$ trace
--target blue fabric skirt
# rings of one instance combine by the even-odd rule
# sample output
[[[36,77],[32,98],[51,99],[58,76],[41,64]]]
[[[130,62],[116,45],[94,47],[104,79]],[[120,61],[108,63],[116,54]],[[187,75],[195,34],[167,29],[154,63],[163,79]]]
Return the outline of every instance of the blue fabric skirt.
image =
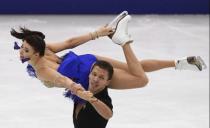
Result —
[[[97,58],[93,55],[92,54],[76,55],[74,52],[70,51],[70,52],[66,54],[63,58],[61,63],[58,69],[58,72],[67,77],[71,79],[75,82],[80,84],[87,90],[88,90],[89,84],[89,77],[88,77],[90,73],[92,65],[96,62]],[[63,94],[67,97],[71,98],[73,101],[78,103],[85,102],[85,101],[73,94],[72,94],[70,90],[65,90],[67,91]]]

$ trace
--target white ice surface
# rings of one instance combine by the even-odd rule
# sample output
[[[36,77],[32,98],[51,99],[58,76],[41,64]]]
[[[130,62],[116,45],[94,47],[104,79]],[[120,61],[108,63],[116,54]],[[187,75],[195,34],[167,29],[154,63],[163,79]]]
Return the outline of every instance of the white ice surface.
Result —
[[[13,50],[13,42],[17,40],[10,36],[9,32],[12,27],[25,26],[31,29],[42,31],[46,34],[46,42],[50,42],[61,41],[70,37],[89,32],[100,26],[109,22],[114,17],[110,15],[23,15],[0,15],[0,95],[0,128],[73,128],[72,117],[72,112],[73,106],[72,102],[62,96],[63,89],[49,89],[45,87],[37,80],[29,77],[25,71],[26,64],[23,65],[18,59],[18,52]],[[114,110],[114,115],[108,123],[108,128],[209,128],[209,68],[203,72],[177,71],[173,69],[166,69],[148,74],[150,81],[147,87],[137,89],[127,90],[110,90],[110,94],[113,100]],[[162,16],[156,15],[133,15],[133,18],[129,25],[129,30],[135,41],[132,45],[136,55],[140,59],[176,59],[183,56],[196,55],[202,56],[209,67],[209,15],[166,15]],[[72,50],[79,54],[91,53],[114,58],[123,61],[125,60],[121,48],[117,45],[113,44],[108,38],[103,38],[89,42]]]

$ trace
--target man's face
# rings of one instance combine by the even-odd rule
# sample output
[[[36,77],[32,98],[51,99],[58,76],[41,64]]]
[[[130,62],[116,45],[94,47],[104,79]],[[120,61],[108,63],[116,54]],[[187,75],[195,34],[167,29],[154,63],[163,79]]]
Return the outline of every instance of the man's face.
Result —
[[[108,80],[108,71],[107,71],[103,69],[98,66],[95,66],[92,70],[90,74],[89,75],[89,91],[90,91],[95,94],[99,92],[105,88],[110,82],[110,80]]]

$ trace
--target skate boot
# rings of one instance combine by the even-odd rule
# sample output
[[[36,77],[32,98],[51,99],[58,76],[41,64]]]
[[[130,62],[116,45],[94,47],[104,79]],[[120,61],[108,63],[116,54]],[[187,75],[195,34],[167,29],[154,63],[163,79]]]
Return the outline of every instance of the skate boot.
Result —
[[[123,19],[127,14],[128,16],[128,12],[126,11],[121,12],[117,17],[115,17],[108,25],[108,27],[111,27],[115,30],[117,26],[117,25],[121,19]]]
[[[128,16],[128,12],[126,11],[121,12],[117,17],[115,17],[108,25],[108,27],[111,27],[115,33],[115,31],[117,26],[120,20],[123,19],[127,14]],[[107,37],[112,38],[113,34],[112,34]]]
[[[118,22],[115,32],[114,32],[112,37],[111,38],[113,42],[117,44],[122,46],[127,43],[129,42],[130,43],[134,41],[132,40],[130,35],[128,33],[128,23],[131,19],[131,16],[130,15],[126,15],[125,17]]]
[[[201,57],[199,56],[192,56],[182,59],[176,61],[175,64],[175,69],[178,70],[188,70],[197,71],[201,71],[207,68],[206,64],[205,63]]]

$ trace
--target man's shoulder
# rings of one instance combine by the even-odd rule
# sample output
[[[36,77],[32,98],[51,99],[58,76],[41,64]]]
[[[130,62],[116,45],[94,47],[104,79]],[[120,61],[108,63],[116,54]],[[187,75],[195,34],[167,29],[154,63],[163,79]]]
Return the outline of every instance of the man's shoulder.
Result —
[[[105,88],[100,92],[95,95],[96,99],[97,98],[112,108],[112,100],[108,93],[108,88],[107,87]]]
[[[105,88],[96,94],[95,93],[95,97],[100,96],[109,96],[108,89],[106,86]]]

